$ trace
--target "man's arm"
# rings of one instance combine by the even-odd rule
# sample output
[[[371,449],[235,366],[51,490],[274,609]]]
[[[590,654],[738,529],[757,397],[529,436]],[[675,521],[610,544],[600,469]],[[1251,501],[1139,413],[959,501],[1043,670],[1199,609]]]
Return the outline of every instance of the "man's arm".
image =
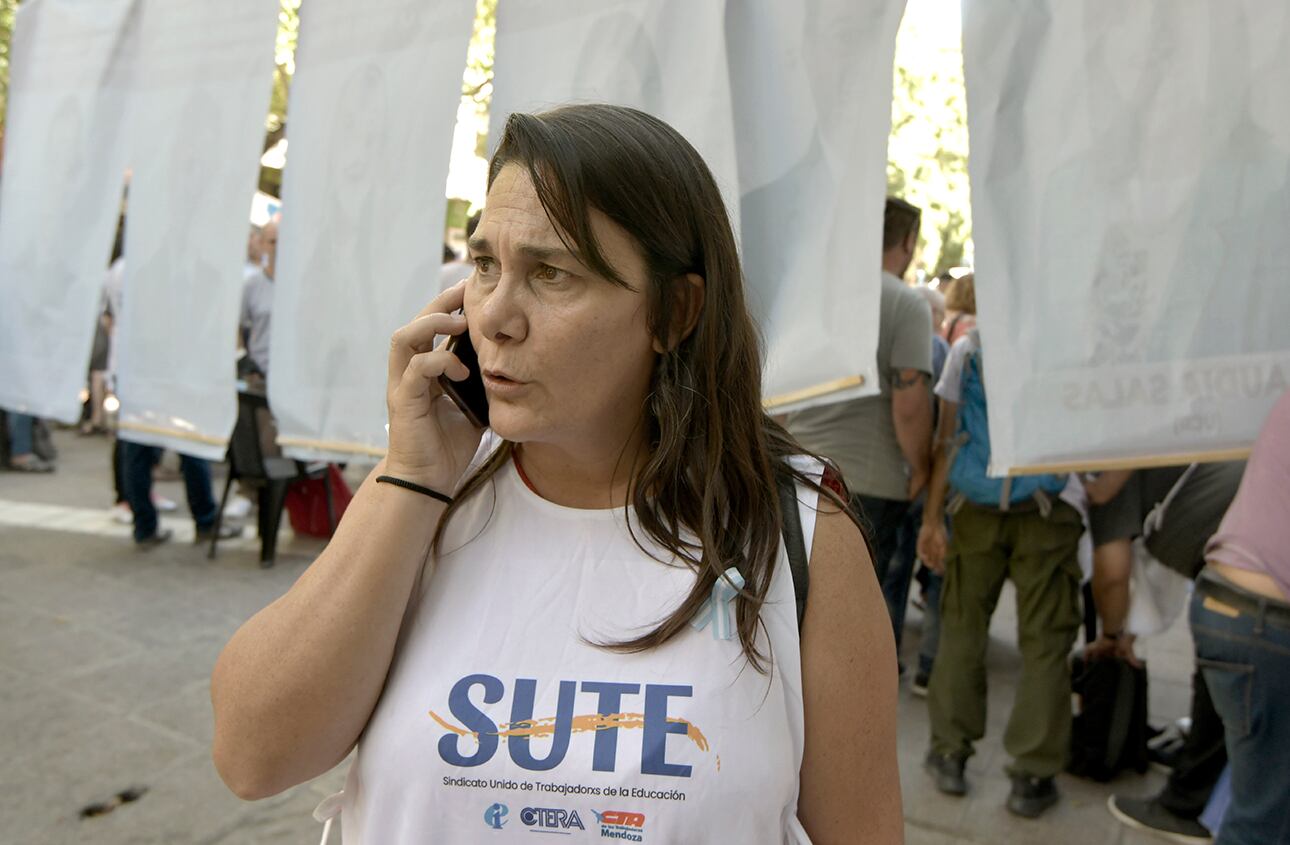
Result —
[[[911,368],[894,371],[892,378],[892,411],[895,430],[902,454],[911,467],[910,482],[908,491],[910,498],[916,497],[926,484],[930,473],[930,462],[932,423],[931,394],[927,383],[928,374]]]
[[[1106,504],[1116,497],[1123,488],[1132,474],[1132,470],[1103,471],[1091,479],[1084,475],[1079,476],[1089,498],[1090,504],[1095,506]]]
[[[1134,557],[1132,536],[1106,536],[1108,532],[1099,529],[1098,510],[1093,512],[1093,569],[1091,581],[1094,603],[1102,627],[1098,639],[1089,645],[1085,653],[1090,658],[1118,655],[1134,665],[1141,665],[1134,653],[1134,637],[1125,630],[1130,603],[1130,584]],[[1115,508],[1129,505],[1116,500],[1132,475],[1131,470],[1101,472],[1092,478],[1080,476],[1092,506]]]
[[[1134,653],[1134,637],[1125,630],[1130,603],[1130,586],[1133,561],[1133,541],[1129,538],[1120,538],[1094,547],[1092,585],[1095,606],[1101,623],[1101,632],[1097,640],[1085,651],[1091,658],[1115,654],[1135,665],[1141,665]]]
[[[948,490],[949,461],[953,438],[957,425],[958,404],[941,399],[934,459],[917,547],[918,554],[923,563],[936,572],[943,573],[946,548],[946,536],[944,518],[945,501]]]
[[[1130,586],[1133,557],[1132,538],[1120,538],[1100,545],[1094,549],[1094,563],[1091,583],[1095,604],[1102,626],[1104,635],[1119,636],[1123,634],[1130,603]]]
[[[887,361],[891,382],[891,405],[896,436],[903,456],[911,468],[907,495],[912,499],[925,487],[930,473],[930,460],[932,417],[932,398],[928,383],[932,367],[932,332],[930,312],[927,302],[907,289],[894,300],[892,310],[892,343]]]

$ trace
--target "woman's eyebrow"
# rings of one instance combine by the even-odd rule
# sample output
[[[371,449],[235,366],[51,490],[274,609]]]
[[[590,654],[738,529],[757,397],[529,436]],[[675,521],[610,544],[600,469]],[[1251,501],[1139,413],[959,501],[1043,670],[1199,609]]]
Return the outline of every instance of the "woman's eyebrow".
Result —
[[[562,246],[522,243],[515,246],[515,251],[537,261],[548,261],[554,259],[567,259],[582,264],[582,260],[578,256]],[[494,250],[493,246],[486,238],[477,235],[468,240],[468,247],[471,252],[492,254]]]
[[[566,259],[577,263],[581,263],[580,259],[566,248],[562,246],[548,246],[533,244],[520,244],[515,248],[519,253],[538,261],[548,261],[554,259]]]

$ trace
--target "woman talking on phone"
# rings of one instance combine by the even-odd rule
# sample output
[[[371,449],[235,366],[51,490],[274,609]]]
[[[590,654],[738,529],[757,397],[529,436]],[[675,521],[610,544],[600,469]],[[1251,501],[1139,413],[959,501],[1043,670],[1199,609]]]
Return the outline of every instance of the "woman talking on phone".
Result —
[[[469,246],[475,274],[436,298],[392,338],[388,374],[389,450],[353,500],[331,543],[286,594],[245,623],[224,649],[212,674],[216,766],[233,792],[248,800],[272,795],[328,771],[358,746],[338,808],[346,843],[527,841],[529,831],[662,843],[898,843],[903,837],[895,733],[896,677],[891,630],[862,535],[823,463],[806,454],[762,410],[760,356],[733,236],[718,188],[699,154],[671,127],[637,110],[583,104],[510,119],[490,167],[487,207]],[[442,390],[440,379],[469,384],[472,371],[442,340],[466,335],[473,343],[487,401],[487,428],[477,427]]]

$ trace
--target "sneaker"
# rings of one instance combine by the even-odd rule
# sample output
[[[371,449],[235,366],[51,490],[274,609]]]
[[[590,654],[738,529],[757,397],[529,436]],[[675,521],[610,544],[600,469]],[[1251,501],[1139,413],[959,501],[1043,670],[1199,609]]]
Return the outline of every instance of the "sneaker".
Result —
[[[938,754],[933,751],[929,751],[925,759],[924,768],[934,778],[936,787],[941,792],[948,795],[959,796],[965,795],[967,790],[964,774],[965,760],[951,755]]]
[[[1123,824],[1131,828],[1155,833],[1167,840],[1178,843],[1209,843],[1213,840],[1210,832],[1195,819],[1187,819],[1171,812],[1159,803],[1157,799],[1139,799],[1113,795],[1108,798],[1107,805],[1111,815]]]
[[[165,497],[154,493],[151,497],[154,507],[160,512],[164,512],[168,513],[177,510],[178,506],[176,502]]]
[[[235,519],[242,519],[248,517],[252,508],[252,504],[251,500],[241,495],[235,494],[226,505],[224,509],[224,516]]]
[[[118,524],[129,525],[133,524],[133,513],[131,508],[127,502],[118,502],[111,508],[111,519]]]
[[[1058,802],[1058,796],[1054,777],[1037,777],[1025,775],[1011,775],[1012,789],[1005,807],[1015,815],[1033,820]]]
[[[929,673],[920,671],[916,673],[911,683],[910,691],[914,695],[921,698],[926,698],[928,694],[928,686],[930,678]]]
[[[9,461],[8,468],[13,471],[19,472],[44,474],[55,472],[55,465],[33,454],[22,460],[12,459]]]
[[[142,550],[149,550],[167,542],[172,538],[173,532],[167,528],[159,528],[157,532],[150,536],[141,540],[136,540],[136,546]]]
[[[226,523],[222,523],[219,528],[218,535],[218,540],[225,540],[241,537],[244,531],[244,526]],[[195,532],[194,543],[199,544],[210,541],[215,533],[214,525],[203,527],[198,527]]]

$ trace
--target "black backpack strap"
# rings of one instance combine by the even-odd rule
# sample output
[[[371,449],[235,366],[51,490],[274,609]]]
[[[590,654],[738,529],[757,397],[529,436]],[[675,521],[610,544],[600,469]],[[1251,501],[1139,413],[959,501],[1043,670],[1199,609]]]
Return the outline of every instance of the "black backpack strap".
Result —
[[[809,583],[808,562],[798,504],[795,479],[789,471],[778,473],[777,483],[780,500],[782,531],[791,572],[795,596],[798,627],[800,632],[804,617]]]

